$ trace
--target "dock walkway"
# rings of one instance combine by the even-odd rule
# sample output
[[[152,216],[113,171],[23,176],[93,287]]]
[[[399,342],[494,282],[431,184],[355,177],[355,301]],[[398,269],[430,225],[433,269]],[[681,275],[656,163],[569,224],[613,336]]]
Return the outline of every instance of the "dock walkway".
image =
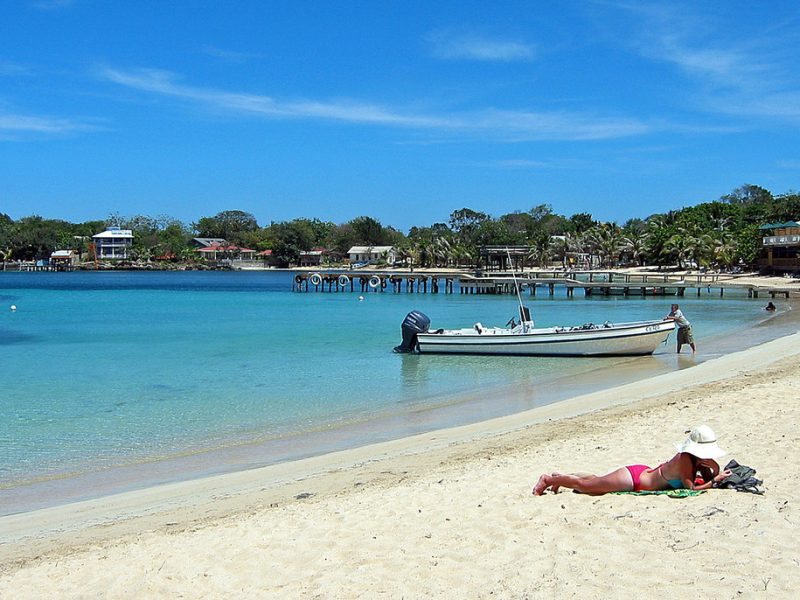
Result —
[[[800,286],[766,287],[737,281],[741,277],[733,274],[705,273],[682,275],[666,273],[628,273],[616,271],[567,271],[535,270],[518,273],[504,272],[457,272],[373,270],[365,271],[321,270],[316,272],[296,271],[293,278],[292,289],[299,292],[358,292],[362,293],[391,291],[395,293],[455,293],[485,295],[516,294],[518,286],[520,291],[526,290],[534,297],[538,288],[545,288],[553,296],[557,287],[565,288],[567,297],[573,297],[576,289],[581,289],[586,297],[594,295],[686,296],[687,290],[694,290],[699,297],[702,293],[724,295],[726,289],[747,289],[749,296],[757,299],[761,293],[773,297],[800,297]]]

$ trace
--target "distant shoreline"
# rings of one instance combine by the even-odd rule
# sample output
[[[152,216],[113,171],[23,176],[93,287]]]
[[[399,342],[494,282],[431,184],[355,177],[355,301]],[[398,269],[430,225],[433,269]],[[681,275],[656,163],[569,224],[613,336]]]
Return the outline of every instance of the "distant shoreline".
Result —
[[[191,264],[169,264],[150,263],[145,265],[112,266],[97,268],[83,264],[70,272],[92,273],[135,272],[246,272],[326,273],[341,273],[352,276],[356,274],[369,275],[376,273],[399,274],[404,276],[449,275],[455,277],[498,276],[500,272],[459,268],[416,268],[382,266],[353,270],[345,266],[286,267],[248,266],[225,267]],[[609,273],[622,276],[661,275],[675,278],[705,276],[715,276],[721,278],[715,287],[722,287],[759,289],[767,293],[779,290],[781,294],[787,292],[794,298],[800,297],[800,279],[747,273],[701,272],[694,270],[680,270],[676,268],[660,268],[654,267],[633,267],[586,270],[570,270],[576,275],[600,274]],[[526,269],[523,274],[531,273],[564,275],[565,269],[555,268],[551,269]],[[18,263],[3,263],[0,274],[28,272],[17,268]],[[702,282],[699,287],[706,287]],[[15,268],[7,268],[10,264]]]

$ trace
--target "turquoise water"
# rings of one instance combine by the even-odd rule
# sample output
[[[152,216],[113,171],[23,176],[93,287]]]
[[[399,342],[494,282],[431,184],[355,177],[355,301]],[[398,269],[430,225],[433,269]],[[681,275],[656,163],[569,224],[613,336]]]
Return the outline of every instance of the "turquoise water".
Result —
[[[431,317],[433,327],[459,327],[474,324],[503,325],[517,310],[512,296],[488,296],[370,293],[306,293],[292,293],[290,272],[102,272],[98,273],[0,273],[0,490],[23,487],[33,482],[63,480],[116,467],[261,442],[293,439],[293,449],[282,449],[281,459],[309,453],[301,438],[344,428],[376,432],[383,438],[425,429],[433,422],[420,417],[427,409],[446,406],[459,422],[530,408],[520,403],[505,405],[492,393],[481,404],[481,393],[508,386],[533,390],[549,381],[567,381],[596,369],[621,364],[621,359],[407,356],[391,353],[400,340],[400,323],[409,310],[419,309]],[[564,291],[551,298],[539,291],[538,297],[525,299],[539,326],[661,318],[667,311],[671,298],[612,297],[566,298]],[[700,299],[691,294],[679,299],[703,351],[705,341],[765,319],[762,300],[749,300],[744,293],[727,293],[724,299],[705,293]],[[267,464],[277,458],[264,449],[262,455],[248,455],[246,465]],[[656,353],[673,358],[674,337]],[[460,401],[469,395],[469,416],[457,410]],[[547,400],[533,396],[530,405]]]

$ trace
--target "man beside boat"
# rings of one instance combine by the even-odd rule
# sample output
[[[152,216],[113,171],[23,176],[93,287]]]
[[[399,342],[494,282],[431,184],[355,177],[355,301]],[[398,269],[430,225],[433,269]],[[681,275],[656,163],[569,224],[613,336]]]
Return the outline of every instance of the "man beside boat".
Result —
[[[674,321],[678,328],[677,335],[677,353],[680,353],[681,349],[684,344],[688,344],[691,348],[694,355],[696,352],[696,347],[693,336],[691,324],[683,314],[678,304],[672,304],[670,313],[664,317],[664,321]]]

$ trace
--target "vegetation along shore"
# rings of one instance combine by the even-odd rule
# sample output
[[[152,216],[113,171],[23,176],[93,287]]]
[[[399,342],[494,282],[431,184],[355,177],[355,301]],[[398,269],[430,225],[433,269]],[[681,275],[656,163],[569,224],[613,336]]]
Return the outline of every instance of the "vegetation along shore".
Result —
[[[407,266],[471,268],[482,265],[481,247],[506,245],[525,246],[524,265],[534,267],[558,265],[566,267],[661,266],[730,269],[764,267],[762,241],[764,225],[791,222],[800,217],[800,194],[793,192],[776,195],[761,187],[747,184],[715,200],[652,215],[644,219],[632,218],[621,224],[596,221],[589,212],[566,216],[555,213],[549,204],[540,204],[528,210],[496,216],[467,208],[453,211],[447,223],[413,226],[406,234],[367,215],[339,224],[306,217],[261,226],[251,213],[229,209],[187,224],[167,216],[122,216],[115,214],[106,219],[79,223],[28,216],[15,220],[0,212],[0,262],[20,264],[26,261],[46,261],[56,252],[71,252],[75,259],[75,268],[202,268],[226,266],[226,259],[237,259],[243,251],[266,267],[303,266],[303,256],[315,252],[317,265],[345,265],[353,261],[347,252],[354,246],[394,248],[393,260]],[[131,231],[132,244],[124,259],[98,261],[93,252],[92,236],[110,226]],[[196,238],[218,241],[211,261],[190,242]],[[379,264],[388,258],[379,255],[371,262]]]

